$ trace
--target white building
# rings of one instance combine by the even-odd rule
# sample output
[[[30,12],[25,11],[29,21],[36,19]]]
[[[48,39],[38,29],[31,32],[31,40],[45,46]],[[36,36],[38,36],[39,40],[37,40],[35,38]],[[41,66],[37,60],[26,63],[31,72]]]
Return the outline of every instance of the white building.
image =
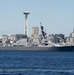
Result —
[[[8,41],[9,36],[7,35],[2,35],[2,41],[3,45],[6,41]]]

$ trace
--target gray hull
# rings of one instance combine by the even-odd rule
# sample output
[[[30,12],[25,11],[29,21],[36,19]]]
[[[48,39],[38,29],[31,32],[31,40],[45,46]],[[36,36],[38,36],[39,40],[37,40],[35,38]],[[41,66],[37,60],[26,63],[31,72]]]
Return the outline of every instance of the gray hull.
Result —
[[[0,47],[0,50],[31,50],[29,51],[34,50],[42,50],[40,51],[47,50],[51,50],[51,48],[49,47]]]
[[[74,46],[64,46],[60,47],[0,47],[0,50],[22,50],[33,51],[31,50],[36,51],[66,51],[71,52],[69,51],[74,51]]]

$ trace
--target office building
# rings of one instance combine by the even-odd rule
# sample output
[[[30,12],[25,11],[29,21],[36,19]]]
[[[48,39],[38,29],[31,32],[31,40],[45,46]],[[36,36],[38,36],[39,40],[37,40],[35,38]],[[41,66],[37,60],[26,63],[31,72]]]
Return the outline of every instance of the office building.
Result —
[[[37,27],[32,27],[32,34],[34,38],[38,37],[39,33],[39,28]]]

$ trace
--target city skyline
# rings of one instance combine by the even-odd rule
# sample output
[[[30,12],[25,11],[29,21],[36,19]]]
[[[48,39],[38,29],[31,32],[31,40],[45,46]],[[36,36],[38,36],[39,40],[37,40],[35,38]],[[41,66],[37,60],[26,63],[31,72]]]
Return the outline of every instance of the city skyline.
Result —
[[[33,26],[37,26],[40,27],[40,22],[41,22],[45,29],[48,35],[49,34],[59,34],[61,33],[66,35],[67,36],[73,31],[74,25],[74,7],[73,9],[74,5],[74,0],[60,0],[62,1],[56,0],[45,0],[47,1],[39,0],[35,1],[33,0],[29,1],[29,0],[26,1],[22,0],[23,1],[17,0],[16,1],[14,0],[13,1],[7,0],[8,1],[3,0],[1,1],[0,2],[0,35],[5,34],[24,34],[24,26],[25,22],[23,13],[26,9],[27,10],[31,13],[30,14],[28,18],[29,25],[28,23],[29,36],[30,35],[32,34],[32,28]],[[40,31],[40,28],[39,29]]]

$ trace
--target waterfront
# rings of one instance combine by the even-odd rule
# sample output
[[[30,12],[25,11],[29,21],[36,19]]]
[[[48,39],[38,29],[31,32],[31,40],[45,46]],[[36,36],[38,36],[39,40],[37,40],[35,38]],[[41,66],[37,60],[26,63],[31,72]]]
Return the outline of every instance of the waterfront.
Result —
[[[14,75],[18,75],[19,73],[23,75],[74,75],[74,52],[51,52],[47,51],[41,52],[43,51],[39,52],[41,51],[16,51],[16,50],[14,51],[10,50],[12,51],[7,50],[9,51],[0,51],[0,75],[3,74]]]

